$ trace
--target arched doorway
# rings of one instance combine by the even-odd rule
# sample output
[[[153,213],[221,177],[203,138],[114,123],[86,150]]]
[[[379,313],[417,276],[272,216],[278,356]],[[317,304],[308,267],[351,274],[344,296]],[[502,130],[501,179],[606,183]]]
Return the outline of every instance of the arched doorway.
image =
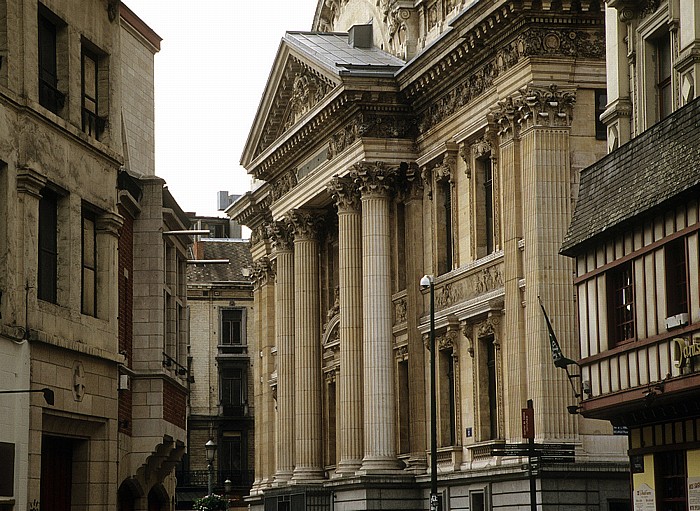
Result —
[[[167,493],[162,485],[158,484],[151,488],[148,495],[148,511],[169,511],[168,501],[169,502]]]

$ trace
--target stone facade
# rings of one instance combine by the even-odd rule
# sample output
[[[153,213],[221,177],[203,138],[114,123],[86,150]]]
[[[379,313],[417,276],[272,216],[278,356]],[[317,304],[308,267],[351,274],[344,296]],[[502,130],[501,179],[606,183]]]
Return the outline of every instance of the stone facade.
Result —
[[[163,199],[163,181],[153,177],[152,123],[143,122],[151,137],[134,132],[138,110],[145,119],[153,119],[152,60],[161,39],[119,1],[105,0],[79,2],[7,0],[0,3],[0,184],[0,352],[4,356],[0,378],[1,452],[0,506],[3,510],[60,509],[169,509],[174,491],[173,467],[184,447],[186,386],[163,367],[164,335],[156,331],[164,308],[152,301],[153,314],[136,304],[145,287],[155,291],[163,261],[145,260],[139,207],[150,201],[137,192],[130,202],[117,194],[127,170],[157,180],[160,222],[152,233],[163,247],[163,210],[174,211],[174,199]],[[150,59],[151,66],[136,89],[123,86],[124,71],[138,55],[139,66]],[[151,148],[140,146],[131,161],[125,156],[138,138]],[[150,328],[152,347],[143,351],[141,333]],[[165,224],[183,226],[176,213]],[[143,91],[143,101],[137,105],[132,94]],[[135,279],[144,261],[151,266]],[[184,256],[187,240],[181,240],[179,250]]]
[[[566,413],[577,401],[564,371],[553,366],[546,323],[537,300],[543,300],[566,356],[577,355],[571,262],[558,254],[578,191],[579,171],[606,153],[596,125],[597,103],[605,94],[604,11],[594,3],[420,2],[320,1],[312,33],[289,32],[283,39],[241,162],[262,185],[228,208],[229,215],[252,228],[251,251],[256,265],[276,271],[262,282],[255,304],[263,357],[256,373],[258,462],[250,503],[256,509],[293,509],[303,505],[337,509],[427,509],[429,489],[429,293],[418,286],[423,274],[434,275],[437,393],[437,468],[443,509],[518,508],[529,502],[527,476],[520,457],[492,455],[495,447],[523,441],[521,410],[533,399],[536,442],[570,444],[577,463],[544,464],[537,474],[537,498],[544,506],[585,507],[582,502],[601,507],[627,499],[625,437],[615,437],[609,424]]]

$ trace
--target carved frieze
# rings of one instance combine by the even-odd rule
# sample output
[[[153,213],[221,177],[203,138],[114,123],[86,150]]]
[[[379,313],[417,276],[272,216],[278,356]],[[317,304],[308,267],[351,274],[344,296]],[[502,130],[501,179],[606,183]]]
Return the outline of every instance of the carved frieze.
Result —
[[[277,200],[297,185],[297,179],[296,172],[290,169],[283,173],[274,180],[271,187],[271,197],[273,202]]]
[[[328,143],[328,160],[332,159],[362,137],[381,138],[412,138],[414,130],[415,122],[408,117],[392,115],[385,115],[365,113],[359,113],[354,117],[343,127],[330,136]]]
[[[502,264],[498,264],[479,270],[474,273],[453,282],[449,282],[435,287],[435,303],[437,309],[443,309],[454,305],[462,301],[470,300],[486,293],[503,287]]]
[[[397,324],[403,323],[407,321],[407,303],[406,298],[401,298],[394,302],[394,323]]]
[[[497,50],[490,60],[469,74],[468,78],[459,83],[430,105],[419,117],[418,128],[420,132],[424,133],[440,122],[447,118],[479,96],[488,88],[492,87],[495,79],[525,58],[533,56],[560,55],[569,57],[603,59],[605,55],[605,47],[604,34],[599,31],[591,31],[556,29],[532,28],[525,31],[514,40]]]

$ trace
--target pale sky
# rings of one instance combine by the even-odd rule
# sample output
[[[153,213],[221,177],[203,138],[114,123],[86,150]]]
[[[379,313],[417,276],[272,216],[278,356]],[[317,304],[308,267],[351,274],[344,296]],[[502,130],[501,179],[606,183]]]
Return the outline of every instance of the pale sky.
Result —
[[[238,163],[281,39],[287,30],[310,30],[318,0],[200,0],[196,2],[181,0],[124,0],[125,4],[155,31],[163,39],[160,52],[155,55],[156,151],[156,174],[166,180],[170,190],[182,208],[203,215],[224,215],[216,211],[216,195],[222,189],[239,195],[250,189],[250,178]]]

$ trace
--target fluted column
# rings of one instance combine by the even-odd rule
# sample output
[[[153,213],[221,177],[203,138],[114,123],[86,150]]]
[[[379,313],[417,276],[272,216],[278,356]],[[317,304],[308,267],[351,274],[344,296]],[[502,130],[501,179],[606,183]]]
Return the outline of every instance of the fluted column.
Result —
[[[295,424],[296,432],[295,463],[293,481],[317,481],[324,478],[322,451],[321,364],[319,276],[319,244],[317,239],[319,223],[318,213],[296,211],[291,214],[290,220],[294,228],[295,324]]]
[[[295,389],[294,372],[295,359],[294,348],[294,259],[291,232],[287,222],[277,221],[268,226],[267,233],[272,243],[277,268],[275,292],[275,320],[278,366],[277,403],[278,411],[275,483],[279,484],[290,480],[293,474],[295,441],[294,422]]]
[[[359,186],[362,197],[362,209],[363,325],[364,395],[364,430],[369,433],[364,438],[364,454],[361,471],[366,473],[397,469],[399,465],[396,453],[396,425],[394,373],[390,267],[390,250],[389,193],[393,171],[384,167],[382,163],[362,163],[353,166],[351,176]]]
[[[336,474],[353,474],[361,467],[363,452],[363,431],[362,398],[363,394],[362,347],[362,220],[360,212],[359,192],[351,180],[335,177],[329,187],[338,207],[339,253],[339,265],[340,343],[341,361],[340,382],[339,444],[340,454]]]

